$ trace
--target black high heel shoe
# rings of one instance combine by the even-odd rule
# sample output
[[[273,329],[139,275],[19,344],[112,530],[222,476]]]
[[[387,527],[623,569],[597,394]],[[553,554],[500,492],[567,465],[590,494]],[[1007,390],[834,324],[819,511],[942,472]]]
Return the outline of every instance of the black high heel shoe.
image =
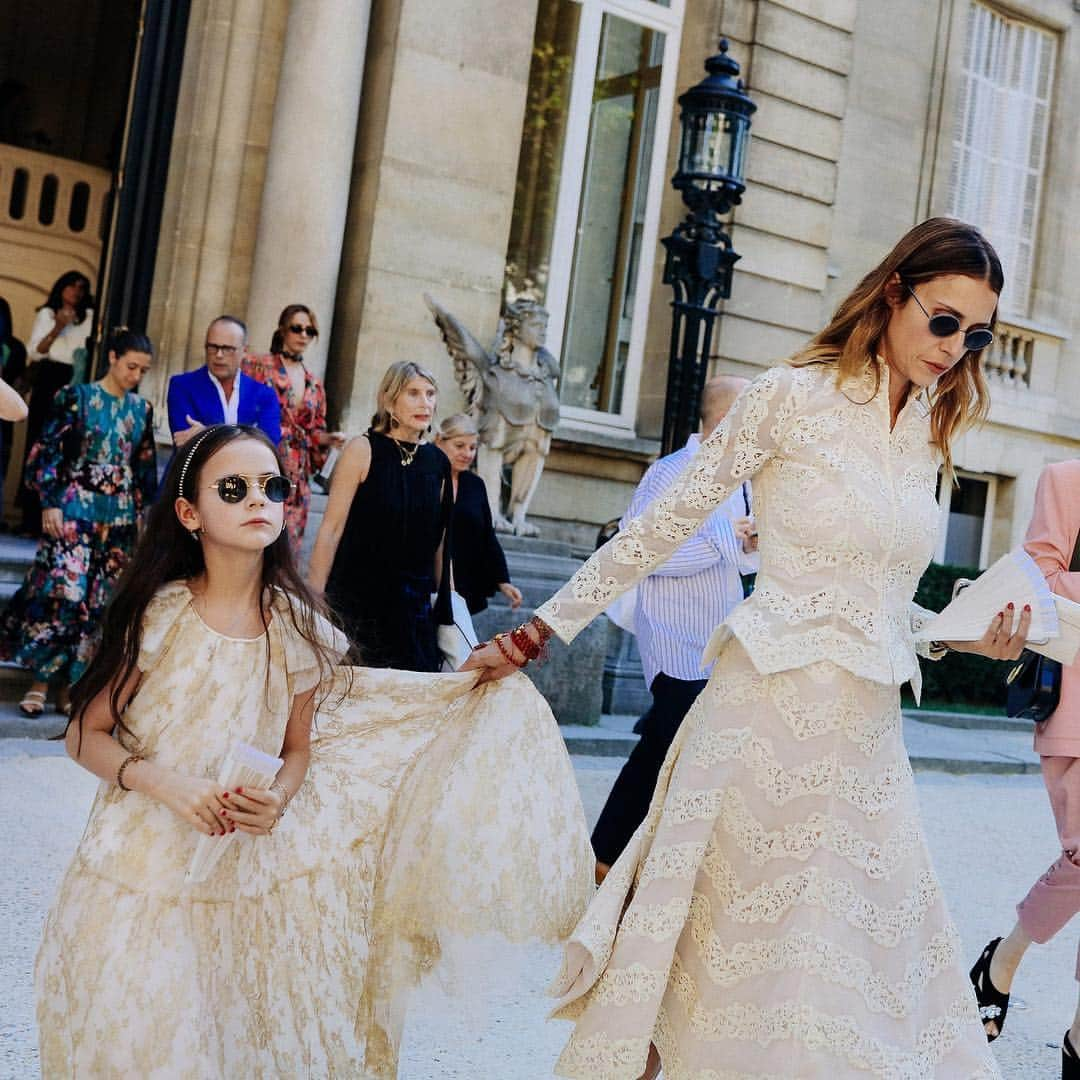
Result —
[[[1080,1080],[1080,1057],[1070,1041],[1068,1029],[1064,1037],[1062,1049],[1062,1069],[1061,1076],[1062,1080]]]
[[[1009,994],[1002,994],[994,985],[990,977],[990,966],[992,958],[1002,940],[999,936],[988,944],[969,973],[969,978],[975,990],[980,1018],[984,1026],[992,1021],[997,1027],[997,1033],[987,1032],[987,1042],[993,1042],[1002,1032],[1010,998]]]

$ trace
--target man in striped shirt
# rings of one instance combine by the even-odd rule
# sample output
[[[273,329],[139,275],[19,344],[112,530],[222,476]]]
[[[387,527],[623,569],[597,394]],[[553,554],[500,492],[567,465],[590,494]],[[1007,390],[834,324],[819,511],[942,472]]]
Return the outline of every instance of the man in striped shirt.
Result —
[[[614,784],[591,839],[597,859],[597,882],[601,881],[644,818],[666,753],[686,713],[705,685],[710,671],[701,667],[701,658],[709,637],[743,598],[741,575],[757,572],[756,539],[751,514],[751,493],[748,481],[709,516],[702,528],[638,586],[633,618],[646,681],[654,701],[635,728],[642,736]],[[702,399],[702,435],[692,435],[684,448],[656,461],[645,473],[620,524],[621,528],[666,490],[696,454],[699,445],[721,421],[748,381],[731,376],[720,376],[706,384]]]

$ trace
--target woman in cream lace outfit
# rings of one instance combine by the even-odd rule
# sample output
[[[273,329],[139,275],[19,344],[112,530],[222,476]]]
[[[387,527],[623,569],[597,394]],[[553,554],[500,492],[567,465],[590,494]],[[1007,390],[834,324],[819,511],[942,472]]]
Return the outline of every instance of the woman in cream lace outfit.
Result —
[[[347,648],[295,573],[281,509],[287,493],[274,448],[257,429],[220,426],[198,434],[176,457],[129,573],[106,616],[101,649],[74,695],[68,751],[103,779],[84,834],[48,917],[35,969],[43,1077],[251,1077],[394,1077],[405,1002],[418,976],[433,965],[448,937],[497,930],[512,938],[565,938],[584,909],[591,886],[591,850],[567,752],[543,700],[524,678],[473,692],[477,677],[329,667]],[[222,762],[238,740],[285,761],[269,790],[224,790],[216,781]],[[184,881],[198,840],[239,830],[207,879],[198,885]]]
[[[935,493],[939,463],[951,468],[950,438],[987,405],[977,352],[990,341],[1003,274],[993,249],[974,228],[938,218],[914,228],[841,305],[831,323],[791,365],[770,369],[749,386],[673,487],[602,547],[536,615],[565,642],[678,547],[741,482],[753,476],[761,562],[755,592],[716,632],[704,660],[717,659],[710,681],[683,723],[664,764],[648,815],[605,879],[567,949],[556,1016],[577,1022],[556,1071],[583,1080],[632,1080],[663,1065],[665,1080],[790,1080],[809,1077],[968,1080],[997,1076],[961,964],[959,946],[921,832],[913,777],[902,740],[899,690],[904,681],[921,686],[912,629],[929,614],[911,603],[916,585],[933,552],[938,519]],[[1028,618],[1012,637],[999,616],[982,641],[962,647],[1000,658],[1019,654]],[[509,665],[488,646],[469,663],[498,678]]]

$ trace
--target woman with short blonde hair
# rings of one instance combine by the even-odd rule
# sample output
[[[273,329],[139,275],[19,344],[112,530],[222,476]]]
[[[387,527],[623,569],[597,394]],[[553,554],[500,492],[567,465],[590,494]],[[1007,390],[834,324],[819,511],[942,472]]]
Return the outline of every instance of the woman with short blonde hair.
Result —
[[[434,392],[436,401],[438,391],[436,379],[428,369],[413,361],[398,361],[390,365],[380,381],[376,394],[376,410],[372,417],[371,428],[378,433],[392,436],[401,423],[394,413],[395,404],[402,393],[412,380],[419,379],[426,381]]]
[[[309,580],[314,589],[321,591],[349,634],[356,656],[369,665],[438,672],[443,660],[437,644],[437,626],[452,624],[448,535],[452,511],[453,489],[449,461],[434,445],[426,441],[437,408],[438,390],[434,375],[415,361],[399,361],[390,365],[379,383],[370,430],[347,443],[334,470],[327,507],[310,559]]]

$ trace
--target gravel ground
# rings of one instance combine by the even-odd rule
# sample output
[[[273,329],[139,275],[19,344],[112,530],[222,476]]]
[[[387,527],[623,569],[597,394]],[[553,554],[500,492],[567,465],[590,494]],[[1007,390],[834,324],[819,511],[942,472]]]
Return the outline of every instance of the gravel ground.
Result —
[[[0,1080],[24,1080],[38,1076],[33,1022],[32,963],[42,920],[58,880],[79,838],[95,781],[63,757],[58,745],[14,738],[0,742],[0,867],[6,867],[0,897]],[[565,1023],[543,1021],[550,1004],[544,989],[559,967],[557,948],[506,949],[487,944],[460,958],[457,989],[426,986],[415,999],[403,1047],[400,1080],[539,1080],[548,1076],[569,1029]],[[1053,825],[1039,779],[1031,776],[954,776],[930,773],[917,776],[928,835],[938,870],[963,935],[966,954],[973,958],[987,939],[1009,928],[1014,901],[1054,857]],[[1051,944],[1030,953],[1010,1012],[1006,1037],[994,1044],[1006,1080],[1036,1080],[1058,1076],[1060,1039],[1072,1012],[1077,987],[1072,978],[1078,928],[1073,925]],[[576,757],[574,761],[587,814],[593,820],[621,764],[619,759]],[[1002,835],[1002,850],[994,853],[994,831]]]

